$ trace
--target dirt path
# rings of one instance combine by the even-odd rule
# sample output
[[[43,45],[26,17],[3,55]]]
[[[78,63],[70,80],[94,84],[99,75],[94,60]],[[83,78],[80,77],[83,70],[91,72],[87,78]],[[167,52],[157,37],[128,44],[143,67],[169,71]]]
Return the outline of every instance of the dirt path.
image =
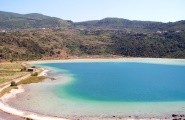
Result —
[[[0,111],[0,120],[24,120],[24,119],[18,116],[12,115],[1,110]],[[30,77],[31,74],[30,73],[26,75],[25,76],[14,79],[13,81],[17,82],[16,83],[20,81],[29,77]],[[0,89],[0,91],[4,89],[5,88],[9,87],[10,86],[10,82],[5,82],[7,83],[1,84]]]
[[[22,80],[29,78],[31,75],[29,72],[27,75],[13,79],[12,81],[15,81],[17,83]],[[0,91],[1,91],[5,88],[9,87],[11,82],[11,81],[4,83],[0,85]]]

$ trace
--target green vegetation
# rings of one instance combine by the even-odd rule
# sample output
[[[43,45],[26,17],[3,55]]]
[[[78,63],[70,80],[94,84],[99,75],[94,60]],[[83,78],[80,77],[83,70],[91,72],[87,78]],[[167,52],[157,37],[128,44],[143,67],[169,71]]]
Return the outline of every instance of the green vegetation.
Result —
[[[19,71],[24,67],[20,64],[22,63],[16,62],[11,63],[13,62],[2,62],[4,63],[0,63],[0,69],[3,70],[17,71]]]
[[[58,18],[46,16],[41,14],[34,13],[30,14],[26,14],[24,15],[22,14],[12,13],[0,11],[0,27],[1,29],[10,30],[20,29],[33,28],[51,28],[62,27],[66,27],[70,25],[70,22],[68,22],[64,20]]]
[[[46,77],[42,76],[36,77],[38,76],[30,76],[30,77],[17,83],[17,85],[25,84],[36,83],[43,81]]]
[[[4,89],[0,92],[0,97],[6,94],[7,93],[8,93],[13,89],[18,89],[18,87],[16,86],[23,84],[37,83],[40,82],[46,78],[43,76],[38,77],[36,76],[30,76],[30,77],[17,83],[16,84],[13,80],[11,83],[10,87],[8,87]]]
[[[0,85],[1,85],[0,87],[3,87],[3,84],[1,83],[10,82],[10,86],[9,87],[4,89],[4,90],[0,92],[0,97],[7,93],[8,93],[13,89],[18,89],[18,87],[17,86],[22,84],[26,84],[35,83],[39,82],[45,79],[45,77],[43,76],[37,76],[42,70],[38,68],[37,71],[38,72],[33,72],[31,76],[28,78],[21,81],[17,83],[14,81],[12,80],[18,79],[23,76],[30,74],[29,72],[25,72],[26,66],[24,66],[21,64],[17,62],[2,62],[4,63],[0,63]]]
[[[11,86],[17,86],[16,82],[14,81],[12,81],[10,85]]]
[[[22,72],[27,70],[28,69],[24,66],[22,66],[21,70]]]
[[[1,97],[6,94],[9,93],[11,93],[9,92],[13,89],[18,89],[18,87],[16,86],[11,86],[6,88],[0,92],[0,97]]]
[[[48,59],[66,59],[78,56],[78,57],[91,56],[119,56],[146,57],[157,57],[164,58],[162,57],[173,58],[185,58],[185,21],[180,21],[172,23],[151,22],[147,21],[132,21],[124,19],[116,18],[107,18],[100,20],[91,21],[76,23],[71,22],[73,21],[65,21],[58,18],[54,18],[35,13],[33,14],[24,15],[12,13],[0,12],[0,28],[4,28],[5,30],[9,30],[9,32],[0,32],[0,59],[12,61],[21,60]],[[26,26],[27,24],[24,24],[21,28],[18,23],[21,21],[21,26],[24,20],[30,26]],[[30,23],[30,18],[32,18],[34,22],[34,24]],[[2,25],[1,22],[7,22],[7,24]],[[45,24],[45,29],[40,29],[40,27],[44,27]],[[54,25],[59,23],[63,25]],[[12,21],[18,21],[15,23]],[[61,27],[63,26],[69,26],[67,27]],[[13,25],[14,27],[10,26]]]
[[[1,78],[0,83],[2,83],[6,80],[2,80]]]
[[[23,118],[26,120],[32,120],[34,119],[28,118]]]
[[[0,54],[1,58],[7,60],[11,59],[18,60],[30,60],[39,59],[68,58],[72,56],[79,56],[97,55],[101,56],[112,55],[122,56],[143,57],[157,57],[178,58],[185,58],[185,31],[178,32],[174,31],[170,31],[163,33],[152,33],[148,34],[144,33],[127,33],[123,31],[113,31],[115,32],[104,30],[92,30],[88,32],[85,30],[82,31],[70,29],[49,29],[44,31],[36,30],[30,30],[18,32],[0,33]]]
[[[10,81],[13,79],[15,79],[25,75],[29,73],[26,72],[24,71],[20,71],[25,67],[23,66],[19,63],[13,62],[14,63],[8,62],[2,62],[4,63],[0,63],[0,83],[2,83]]]
[[[185,26],[185,21],[180,21],[172,23],[153,22],[149,21],[138,21],[134,20],[134,21],[129,20],[120,18],[107,18],[100,20],[90,21],[75,23],[76,27],[82,29],[91,29],[110,30],[120,30],[126,32],[144,33],[152,33],[158,31],[171,31],[180,30],[184,30]]]
[[[30,76],[38,76],[38,72],[34,72],[30,74],[32,75]]]
[[[115,43],[114,46],[115,51],[117,51],[117,54],[124,55],[124,56],[143,57],[155,57],[159,58],[163,57],[170,58],[185,58],[185,37],[184,39],[185,32],[178,33],[172,32],[167,32],[169,33],[159,34],[123,34],[125,33],[119,34],[114,34],[112,37],[113,42]]]

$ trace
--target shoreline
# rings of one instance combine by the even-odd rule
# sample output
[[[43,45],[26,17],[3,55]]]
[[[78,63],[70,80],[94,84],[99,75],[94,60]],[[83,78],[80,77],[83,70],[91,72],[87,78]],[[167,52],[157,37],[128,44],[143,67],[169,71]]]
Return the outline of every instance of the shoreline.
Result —
[[[39,114],[32,112],[25,111],[19,110],[15,108],[12,107],[5,102],[9,100],[8,99],[16,97],[17,94],[24,92],[24,90],[22,86],[23,85],[19,85],[18,87],[17,85],[18,89],[13,89],[10,91],[11,92],[4,95],[0,98],[0,110],[5,111],[3,112],[8,113],[12,115],[19,116],[21,118],[27,118],[37,120],[67,120],[69,119],[55,117],[51,116],[48,116]],[[49,70],[44,69],[43,70],[38,76],[46,76],[48,71]],[[8,86],[4,86],[0,91],[0,92],[5,88]],[[23,79],[19,80],[20,81]]]
[[[85,62],[129,62],[146,63],[158,64],[177,65],[185,65],[185,60],[185,59],[175,59],[157,58],[113,58],[109,59],[105,58],[106,59],[101,59],[97,58],[99,59],[76,59],[58,60],[46,60],[30,61],[26,61],[22,63],[32,64],[36,64],[53,63],[68,63]],[[19,89],[13,90],[10,93],[6,94],[0,98],[0,109],[4,111],[13,115],[19,116],[23,118],[30,118],[36,120],[68,120],[68,119],[57,117],[48,116],[26,111],[22,111],[15,108],[13,108],[7,104],[6,105],[6,100],[7,100],[11,97],[16,97],[16,93],[17,94],[24,92],[20,84]],[[124,117],[126,118],[122,118],[120,119],[127,120],[131,120],[140,119],[144,120],[149,119],[159,119],[157,118],[132,118],[128,118]],[[44,70],[37,76],[46,76],[48,71],[48,70],[41,68]],[[175,61],[176,61],[180,62],[183,61],[184,63],[182,64],[173,64],[171,63]],[[110,119],[114,119],[116,118],[112,118]],[[94,118],[97,119],[99,118]],[[150,61],[147,61],[148,60]]]
[[[28,61],[24,61],[25,63],[30,64],[37,64],[54,63],[83,63],[100,62],[121,62],[142,63],[156,64],[173,65],[185,65],[185,60],[185,59],[181,59],[161,58],[106,58],[102,59],[104,58],[100,58],[94,59],[95,58],[89,59],[90,58],[86,59],[69,59],[53,60],[40,60]],[[180,63],[183,62],[184,62],[184,63]]]

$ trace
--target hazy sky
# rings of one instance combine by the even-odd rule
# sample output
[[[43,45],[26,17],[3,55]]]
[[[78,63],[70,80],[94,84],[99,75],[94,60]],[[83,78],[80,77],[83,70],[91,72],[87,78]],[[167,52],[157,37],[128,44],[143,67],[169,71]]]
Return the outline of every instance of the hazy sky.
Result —
[[[185,20],[185,0],[0,0],[0,11],[4,11],[20,13],[41,13],[47,15],[61,18],[66,20],[81,21],[92,20],[101,19],[107,17],[116,17],[134,20],[141,20],[158,21],[167,22],[172,21],[170,22],[181,20]]]

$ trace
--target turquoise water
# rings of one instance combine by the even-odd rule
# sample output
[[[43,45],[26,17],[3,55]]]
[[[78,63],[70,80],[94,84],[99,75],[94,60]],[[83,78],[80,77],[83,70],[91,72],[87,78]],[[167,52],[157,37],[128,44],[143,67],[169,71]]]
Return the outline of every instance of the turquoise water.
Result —
[[[52,81],[48,79],[43,82],[22,86],[25,88],[25,92],[18,94],[16,98],[10,99],[7,103],[16,108],[41,114],[62,117],[66,118],[87,120],[89,117],[100,118],[112,118],[112,116],[120,117],[137,116],[141,118],[150,118],[154,117],[159,118],[171,117],[172,114],[185,114],[185,61],[181,61],[175,60],[171,61],[151,59],[153,60],[144,59],[137,62],[138,61],[122,62],[97,62],[87,63],[83,62],[65,63],[48,63],[34,64],[34,65],[43,67],[50,70],[47,75],[56,79],[57,80]]]
[[[98,62],[93,63],[50,63],[42,64],[42,66],[55,68],[60,73],[67,74],[72,77],[72,80],[67,84],[56,85],[53,89],[53,93],[60,98],[63,98],[64,93],[65,95],[72,99],[78,99],[94,101],[117,102],[166,102],[185,101],[185,66],[169,65],[155,64],[135,63],[115,62],[117,63],[112,62],[104,63]]]

